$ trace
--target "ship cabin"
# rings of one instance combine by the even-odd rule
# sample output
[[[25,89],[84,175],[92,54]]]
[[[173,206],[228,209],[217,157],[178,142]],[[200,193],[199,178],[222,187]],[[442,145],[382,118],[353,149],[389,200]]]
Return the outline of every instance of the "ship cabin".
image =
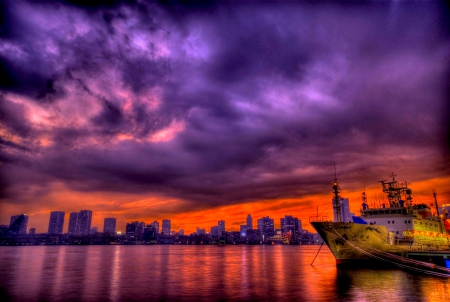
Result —
[[[443,233],[443,228],[440,218],[432,213],[430,207],[424,204],[405,206],[399,206],[404,204],[400,199],[399,203],[392,204],[391,208],[384,205],[380,207],[371,208],[366,204],[363,203],[361,211],[361,218],[370,225],[384,225],[392,235],[400,239],[404,238],[405,234],[410,233],[410,231],[419,231],[437,233]]]
[[[431,236],[446,233],[442,220],[436,215],[431,212],[431,208],[424,204],[413,204],[412,190],[407,187],[407,182],[401,184],[394,179],[396,175],[392,172],[392,181],[380,181],[383,191],[387,196],[387,204],[383,203],[377,206],[369,206],[365,192],[362,193],[362,201],[361,217],[367,224],[374,225],[385,225],[389,233],[399,239],[402,239],[418,232]]]

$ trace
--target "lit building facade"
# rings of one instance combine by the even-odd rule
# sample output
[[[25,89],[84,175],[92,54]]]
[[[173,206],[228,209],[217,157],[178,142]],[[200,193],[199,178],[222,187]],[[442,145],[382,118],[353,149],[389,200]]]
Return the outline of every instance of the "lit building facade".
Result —
[[[62,234],[64,225],[65,213],[64,211],[52,211],[50,214],[49,224],[48,229],[48,234]]]
[[[253,229],[252,218],[250,214],[248,214],[246,220],[247,229],[253,230],[251,229]]]
[[[27,234],[27,230],[28,222],[29,217],[25,214],[21,214],[19,215],[15,215],[11,216],[10,224],[9,229],[10,234]]]
[[[88,210],[82,210],[79,212],[74,212],[70,213],[69,220],[68,234],[70,235],[83,236],[88,235],[90,234],[92,217],[92,211]]]
[[[267,216],[257,220],[258,224],[258,229],[260,230],[261,234],[265,238],[274,236],[275,232],[274,227],[274,220]]]
[[[219,221],[218,222],[218,235],[221,236],[225,233],[225,221],[221,220]]]
[[[104,221],[103,233],[107,233],[112,234],[116,233],[116,218],[105,218]]]
[[[214,226],[212,227],[211,228],[211,236],[218,236],[219,234],[218,230],[218,226]]]
[[[151,225],[153,228],[156,234],[159,234],[160,229],[159,228],[159,222],[157,221],[153,221],[151,224]]]
[[[162,233],[165,235],[170,235],[171,227],[171,220],[167,219],[163,219],[165,220],[162,220]]]
[[[289,215],[285,215],[285,217],[280,219],[281,232],[284,234],[290,233],[291,235],[296,236],[300,234],[301,230],[299,219],[295,217]]]

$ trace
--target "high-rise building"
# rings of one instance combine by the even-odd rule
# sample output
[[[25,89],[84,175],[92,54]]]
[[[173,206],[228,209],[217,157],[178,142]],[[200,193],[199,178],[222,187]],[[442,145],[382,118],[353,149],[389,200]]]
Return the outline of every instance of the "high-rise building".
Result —
[[[36,234],[36,228],[30,228],[29,231],[29,235],[33,235]]]
[[[10,234],[27,234],[28,219],[29,217],[25,214],[21,214],[19,215],[15,215],[11,216],[9,231]]]
[[[299,224],[299,219],[289,215],[285,215],[285,217],[280,219],[281,232],[284,234],[290,233],[293,237],[299,235],[301,230]]]
[[[103,233],[113,234],[116,233],[116,218],[105,218],[104,220],[104,224]]]
[[[257,220],[258,224],[258,228],[263,236],[265,237],[265,239],[268,237],[274,236],[274,220],[267,216],[266,216],[259,219]]]
[[[248,214],[246,220],[247,229],[251,229],[249,230],[253,229],[252,222],[252,218],[250,214]]]
[[[152,228],[153,227],[156,234],[159,234],[159,225],[158,221],[153,221],[151,224]]]
[[[69,223],[68,234],[71,235],[75,235],[80,236],[89,235],[90,233],[92,217],[92,211],[86,210],[82,210],[79,212],[74,212],[70,213],[69,219]]]
[[[71,212],[69,218],[68,234],[71,235],[78,235],[78,224],[79,212]]]
[[[63,232],[65,213],[64,211],[52,211],[50,214],[49,225],[48,230],[48,234],[62,234]]]
[[[218,230],[218,226],[214,226],[212,227],[211,228],[211,236],[218,236],[219,234]]]
[[[218,235],[221,236],[225,233],[225,221],[221,220],[219,220],[218,223]]]
[[[163,219],[165,220],[162,220],[162,233],[165,235],[170,235],[171,227],[171,220],[167,219]]]
[[[90,233],[92,217],[92,211],[88,210],[81,210],[79,216],[78,221],[78,225],[79,235],[89,235]]]
[[[183,236],[184,236],[184,229],[180,229],[179,228],[178,235]]]
[[[247,224],[243,225],[240,225],[240,235],[241,237],[245,237],[246,235],[246,231],[249,229]]]
[[[353,221],[352,217],[355,214],[350,212],[349,203],[349,199],[347,198],[341,198],[340,201],[340,209],[341,221],[344,222],[351,222]],[[335,222],[337,222],[337,216],[336,209],[333,209],[334,219]],[[334,204],[334,197],[332,200],[332,204]]]
[[[144,230],[145,224],[144,222],[133,221],[135,222],[127,223],[126,228],[126,234],[129,235],[139,236],[144,234]]]

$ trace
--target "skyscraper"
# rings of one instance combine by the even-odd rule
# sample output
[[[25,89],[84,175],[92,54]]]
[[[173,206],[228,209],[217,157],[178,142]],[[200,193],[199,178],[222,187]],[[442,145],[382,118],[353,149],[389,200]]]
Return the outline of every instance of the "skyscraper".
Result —
[[[116,233],[116,218],[105,218],[104,220],[104,224],[103,233],[109,233],[111,234]]]
[[[224,235],[222,234],[225,233],[225,221],[221,220],[219,221],[218,222],[218,235],[220,236]]]
[[[171,227],[171,220],[167,219],[163,219],[165,220],[162,220],[162,233],[165,235],[170,235]]]
[[[71,212],[69,218],[68,234],[71,235],[78,235],[78,224],[79,212]]]
[[[274,220],[267,216],[258,219],[258,228],[263,236],[268,237],[274,236]]]
[[[248,214],[246,220],[247,229],[251,229],[249,230],[253,229],[252,224],[252,218],[250,214]]]
[[[153,221],[151,224],[152,228],[153,227],[156,234],[159,234],[159,225],[158,221]]]
[[[144,234],[144,230],[145,224],[144,222],[133,221],[135,222],[127,223],[126,228],[126,233],[127,235],[131,235],[138,236]]]
[[[211,229],[211,236],[218,236],[219,234],[218,230],[218,226],[212,226]]]
[[[19,215],[15,215],[11,216],[9,231],[10,234],[27,234],[28,216],[25,214],[21,214]]]
[[[282,233],[285,234],[289,233],[293,236],[295,236],[299,235],[301,228],[300,229],[299,219],[295,217],[289,215],[285,215],[285,217],[280,219],[280,224]]]
[[[79,212],[74,212],[70,213],[69,219],[69,223],[68,234],[71,235],[78,235],[76,236],[83,235],[89,235],[90,233],[92,217],[92,211],[88,210],[82,210]]]
[[[92,211],[86,210],[81,210],[79,213],[78,223],[78,227],[79,235],[89,235],[90,233],[92,217]]]
[[[62,234],[63,232],[65,213],[64,211],[52,211],[50,214],[49,225],[48,230],[48,234]]]

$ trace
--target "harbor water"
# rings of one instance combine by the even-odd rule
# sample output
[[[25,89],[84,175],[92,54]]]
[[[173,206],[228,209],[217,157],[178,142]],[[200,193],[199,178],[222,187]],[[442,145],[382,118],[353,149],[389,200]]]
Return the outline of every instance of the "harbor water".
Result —
[[[320,246],[288,246],[284,245],[264,246],[241,246],[133,245],[97,246],[32,246],[0,247],[0,301],[7,301],[408,301],[450,301],[450,278],[443,278],[391,268],[377,269],[340,268],[336,267],[334,258],[327,247],[323,247],[313,265],[311,264]]]

